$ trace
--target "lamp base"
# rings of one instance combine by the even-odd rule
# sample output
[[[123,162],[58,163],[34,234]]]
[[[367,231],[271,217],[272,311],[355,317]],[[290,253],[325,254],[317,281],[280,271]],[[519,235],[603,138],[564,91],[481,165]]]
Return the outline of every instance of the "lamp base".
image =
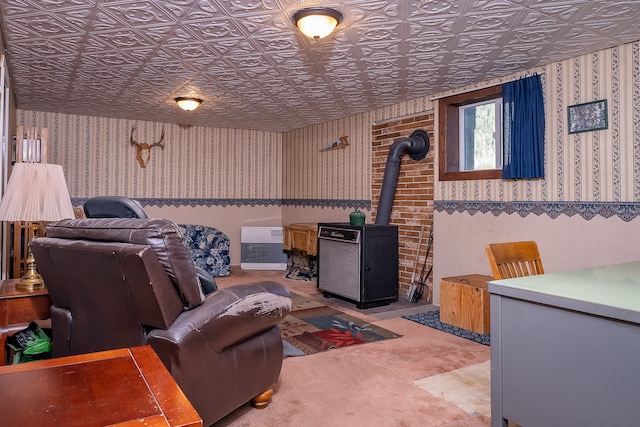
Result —
[[[34,270],[33,273],[30,269],[15,285],[15,289],[23,291],[33,291],[38,290],[44,288],[44,282],[42,276]]]
[[[15,285],[16,290],[27,291],[32,291],[42,289],[44,286],[44,281],[42,277],[38,272],[34,256],[29,247],[27,258],[25,262],[26,266],[26,270],[25,274]],[[31,240],[35,237],[35,230],[37,229],[37,225],[34,227],[32,223],[33,236]]]

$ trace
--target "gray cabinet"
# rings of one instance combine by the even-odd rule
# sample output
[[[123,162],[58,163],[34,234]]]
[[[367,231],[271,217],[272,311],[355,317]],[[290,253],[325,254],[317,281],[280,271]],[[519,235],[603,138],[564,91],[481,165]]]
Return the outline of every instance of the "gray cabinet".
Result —
[[[489,282],[491,313],[491,374],[492,425],[507,427],[507,419],[526,427],[545,426],[638,426],[638,391],[640,387],[640,371],[637,367],[640,356],[640,262]]]

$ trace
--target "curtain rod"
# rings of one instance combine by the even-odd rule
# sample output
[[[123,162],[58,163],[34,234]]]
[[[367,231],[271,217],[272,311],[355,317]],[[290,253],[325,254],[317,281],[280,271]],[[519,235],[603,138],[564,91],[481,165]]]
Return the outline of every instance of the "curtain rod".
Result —
[[[435,101],[447,97],[466,93],[499,85],[537,74],[541,75],[545,75],[545,67],[543,66],[521,72],[498,78],[488,81],[479,83],[475,85],[454,89],[435,95],[431,99],[431,101]]]

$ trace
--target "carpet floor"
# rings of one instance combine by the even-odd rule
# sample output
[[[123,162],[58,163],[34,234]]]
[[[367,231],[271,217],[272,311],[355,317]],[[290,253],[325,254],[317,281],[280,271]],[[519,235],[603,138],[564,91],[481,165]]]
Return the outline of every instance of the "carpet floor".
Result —
[[[465,410],[470,414],[480,414],[490,417],[491,413],[490,385],[490,360],[487,361],[431,376],[415,381],[414,384],[426,391],[443,399],[454,403]]]
[[[246,404],[216,423],[214,427],[251,427],[259,425],[265,427],[295,426],[316,427],[369,427],[374,426],[409,427],[488,427],[491,422],[490,415],[477,405],[488,399],[485,376],[463,369],[488,362],[490,355],[490,347],[434,329],[400,317],[405,310],[394,310],[394,303],[386,307],[387,313],[382,313],[381,308],[376,308],[376,313],[347,306],[335,298],[323,299],[314,281],[286,280],[282,271],[252,272],[232,269],[231,276],[217,280],[220,287],[260,280],[273,280],[282,283],[298,295],[303,295],[377,326],[401,335],[401,337],[312,354],[304,357],[289,357],[284,359],[280,380],[275,386],[276,392],[270,405],[265,410],[257,410]],[[402,314],[380,320],[373,316],[395,312]],[[434,308],[430,305],[424,305],[426,311]],[[455,395],[446,391],[456,389]],[[469,381],[460,381],[461,375]]]

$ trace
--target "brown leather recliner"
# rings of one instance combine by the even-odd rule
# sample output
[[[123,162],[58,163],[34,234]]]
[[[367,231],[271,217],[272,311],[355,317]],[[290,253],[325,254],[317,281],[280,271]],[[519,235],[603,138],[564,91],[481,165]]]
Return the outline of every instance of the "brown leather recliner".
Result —
[[[53,303],[51,310],[54,357],[148,344],[153,348],[202,418],[206,427],[272,387],[277,382],[282,365],[283,347],[278,325],[291,309],[290,292],[283,286],[274,282],[261,282],[225,288],[204,296],[199,284],[194,264],[176,225],[166,219],[73,219],[61,221],[47,227],[47,237],[35,239],[31,247]]]

